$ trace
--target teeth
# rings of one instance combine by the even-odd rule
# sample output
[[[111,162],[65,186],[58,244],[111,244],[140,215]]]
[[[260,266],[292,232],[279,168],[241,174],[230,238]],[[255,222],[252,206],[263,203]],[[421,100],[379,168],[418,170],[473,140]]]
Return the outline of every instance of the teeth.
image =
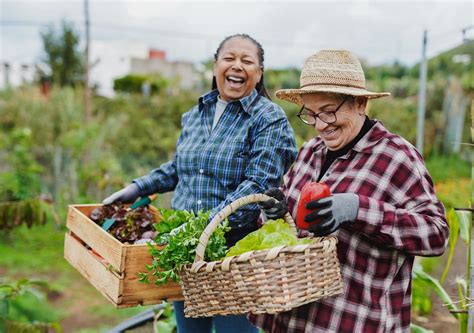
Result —
[[[228,76],[227,79],[232,81],[240,83],[244,82],[244,79],[238,77],[232,76]]]

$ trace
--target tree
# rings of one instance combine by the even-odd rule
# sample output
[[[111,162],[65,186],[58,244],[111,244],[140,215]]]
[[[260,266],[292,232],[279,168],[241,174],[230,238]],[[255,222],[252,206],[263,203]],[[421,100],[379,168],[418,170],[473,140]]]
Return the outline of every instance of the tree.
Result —
[[[79,35],[75,30],[73,24],[63,21],[61,25],[61,30],[57,32],[54,26],[50,25],[43,31],[41,32],[41,36],[45,55],[43,59],[44,63],[49,67],[50,72],[48,75],[51,82],[62,87],[67,86],[74,86],[83,81],[84,63],[82,55],[79,49]]]

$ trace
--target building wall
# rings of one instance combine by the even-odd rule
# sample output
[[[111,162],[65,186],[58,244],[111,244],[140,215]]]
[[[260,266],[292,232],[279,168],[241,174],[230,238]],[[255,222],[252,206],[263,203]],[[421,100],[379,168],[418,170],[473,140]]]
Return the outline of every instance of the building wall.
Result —
[[[184,62],[170,62],[166,60],[158,58],[147,59],[131,58],[130,72],[133,74],[137,74],[144,75],[157,73],[168,79],[178,78],[180,87],[184,89],[190,89],[196,87],[199,83],[199,74],[192,63]]]
[[[35,78],[36,70],[34,64],[25,64],[17,62],[11,62],[7,63],[0,63],[0,89],[4,89],[8,87],[17,87],[23,84],[27,84],[32,83]]]

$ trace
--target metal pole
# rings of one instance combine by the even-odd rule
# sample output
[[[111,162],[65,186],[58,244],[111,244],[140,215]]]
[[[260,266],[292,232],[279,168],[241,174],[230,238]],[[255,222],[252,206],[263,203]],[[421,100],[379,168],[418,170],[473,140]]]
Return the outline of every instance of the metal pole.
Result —
[[[462,309],[461,312],[463,313],[467,313],[468,324],[468,328],[467,332],[473,332],[474,308],[474,241],[474,209],[471,205],[471,208],[454,208],[454,210],[461,211],[470,211],[471,215],[470,238],[468,242],[468,251],[467,282],[467,296],[466,294],[467,302],[467,309]],[[474,113],[474,102],[471,106]],[[450,311],[451,313],[455,312]]]
[[[9,63],[8,62],[4,62],[6,63],[3,63],[4,71],[4,77],[5,87],[6,89],[10,88],[10,71],[11,67]]]
[[[424,133],[425,104],[426,94],[427,68],[426,50],[427,46],[427,32],[428,31],[424,30],[423,39],[422,54],[422,58],[420,66],[420,80],[419,97],[418,104],[417,127],[417,131],[416,146],[419,152],[423,155]]]
[[[469,241],[470,253],[469,257],[468,276],[469,281],[468,286],[469,302],[470,306],[468,308],[468,332],[474,332],[474,210],[474,206],[471,204],[471,232]],[[474,142],[474,102],[471,101],[471,142]],[[474,25],[472,25],[462,29],[463,37],[463,42],[466,43],[470,41],[466,36],[466,31],[474,29]],[[474,191],[471,194],[471,203],[474,197]],[[471,174],[471,177],[474,177],[474,174]]]
[[[474,213],[473,206],[471,203],[471,233],[469,241],[470,253],[469,259],[468,278],[469,279],[468,286],[469,299],[470,305],[468,309],[468,332],[474,332],[474,297]],[[474,140],[474,119],[471,118],[471,140]],[[474,102],[471,102],[471,115],[474,115]],[[474,196],[474,192],[471,192],[471,200]],[[470,177],[474,176],[472,173]]]
[[[474,221],[474,215],[471,211],[471,234],[469,242],[470,247],[469,266],[468,275],[469,281],[468,285],[469,301],[470,306],[468,308],[468,332],[474,332],[474,328],[473,324],[474,318],[474,264],[474,227],[473,229]]]
[[[88,0],[84,0],[85,22],[85,31],[86,35],[85,46],[85,67],[84,90],[84,97],[85,119],[86,123],[89,123],[91,119],[91,97],[89,85],[90,67],[89,56],[90,34],[89,10],[89,5]]]

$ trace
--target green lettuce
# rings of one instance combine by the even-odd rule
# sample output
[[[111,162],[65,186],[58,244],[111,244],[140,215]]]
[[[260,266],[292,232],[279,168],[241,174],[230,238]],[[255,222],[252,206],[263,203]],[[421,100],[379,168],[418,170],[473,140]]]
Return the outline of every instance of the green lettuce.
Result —
[[[275,220],[269,220],[259,229],[249,234],[238,242],[232,247],[231,247],[226,255],[228,257],[242,254],[243,253],[251,251],[268,249],[280,246],[293,246],[303,244],[309,244],[313,241],[310,239],[298,239],[288,224],[282,219]]]

